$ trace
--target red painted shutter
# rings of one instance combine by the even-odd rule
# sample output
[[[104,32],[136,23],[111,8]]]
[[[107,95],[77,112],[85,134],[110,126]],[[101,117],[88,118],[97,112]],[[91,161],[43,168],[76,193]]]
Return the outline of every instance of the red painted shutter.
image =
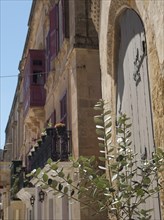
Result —
[[[53,57],[57,55],[59,50],[59,30],[58,32],[59,28],[58,26],[59,21],[58,16],[59,12],[58,14],[58,4],[56,4],[54,8],[50,11],[50,56]]]

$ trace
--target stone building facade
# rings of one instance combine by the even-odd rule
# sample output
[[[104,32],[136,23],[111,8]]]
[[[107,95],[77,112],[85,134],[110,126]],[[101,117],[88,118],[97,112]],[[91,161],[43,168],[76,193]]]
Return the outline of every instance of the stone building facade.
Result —
[[[136,129],[138,129],[137,121],[129,109],[137,107],[139,110],[135,112],[138,118],[143,121],[139,128],[147,130],[145,134],[149,137],[147,141],[151,146],[143,144],[143,148],[137,149],[139,154],[148,152],[149,159],[157,146],[164,148],[164,58],[163,46],[164,40],[163,26],[164,22],[164,6],[162,1],[116,0],[72,0],[68,1],[58,0],[34,0],[32,6],[28,24],[29,28],[21,60],[19,66],[20,74],[13,104],[6,129],[6,149],[12,149],[5,155],[16,164],[21,165],[22,170],[26,169],[30,170],[39,164],[34,155],[41,154],[49,155],[56,159],[54,150],[48,154],[44,151],[40,151],[46,146],[42,143],[40,148],[35,144],[49,123],[55,124],[59,122],[65,123],[67,130],[71,131],[71,154],[76,157],[83,155],[87,156],[98,155],[97,143],[93,118],[94,113],[93,106],[99,98],[109,101],[113,112],[117,115],[122,110],[131,114]],[[27,186],[19,190],[17,194],[21,201],[8,201],[9,207],[8,215],[16,220],[20,218],[25,219],[61,219],[66,217],[70,219],[95,219],[88,210],[80,210],[80,204],[68,205],[67,198],[59,199],[55,198],[52,193],[47,192],[45,200],[41,203],[38,197],[41,187],[29,188]],[[139,94],[136,99],[129,95],[132,88],[135,94]],[[141,114],[140,106],[144,106],[148,114]],[[61,161],[61,166],[68,167],[68,160]],[[35,196],[35,205],[31,205],[30,200],[31,196]],[[160,208],[163,207],[163,194],[161,194]],[[48,158],[40,156],[39,161],[43,162]],[[128,29],[124,34],[124,27]],[[139,141],[138,139],[134,137],[134,141]],[[125,61],[129,65],[123,65]],[[130,83],[135,83],[132,87]],[[12,144],[7,147],[7,143]]]
[[[78,0],[69,1],[41,0],[34,0],[32,6],[28,24],[29,27],[21,60],[19,65],[20,75],[15,95],[6,130],[6,145],[11,142],[10,159],[12,161],[11,168],[11,175],[13,178],[11,181],[11,198],[9,201],[9,216],[13,219],[60,219],[64,218],[77,219],[86,219],[86,215],[91,219],[95,219],[89,210],[80,210],[80,203],[74,205],[68,204],[67,198],[59,199],[55,198],[52,193],[46,192],[46,197],[43,203],[39,202],[38,195],[41,190],[39,186],[32,188],[28,188],[22,181],[22,176],[39,166],[43,167],[50,156],[56,162],[59,158],[65,162],[60,162],[64,166],[69,165],[68,158],[70,154],[76,158],[82,155],[88,156],[95,155],[99,153],[93,118],[94,114],[93,106],[101,96],[101,81],[99,61],[98,36],[91,18],[91,2]],[[64,155],[61,147],[62,139],[57,143],[55,138],[47,139],[45,143],[38,145],[41,135],[51,123],[54,128],[55,124],[63,122],[69,132],[69,147],[64,145]],[[35,203],[33,207],[30,203],[31,196],[35,196]],[[18,192],[16,186],[20,186]]]

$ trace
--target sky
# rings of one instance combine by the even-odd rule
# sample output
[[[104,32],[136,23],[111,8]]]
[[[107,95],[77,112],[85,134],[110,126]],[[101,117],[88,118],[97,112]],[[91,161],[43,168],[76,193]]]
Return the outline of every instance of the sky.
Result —
[[[19,62],[21,59],[25,42],[26,37],[28,28],[28,21],[31,8],[32,0],[0,0],[0,148],[3,149],[5,142],[5,130],[8,120],[16,88],[19,71],[18,68]]]

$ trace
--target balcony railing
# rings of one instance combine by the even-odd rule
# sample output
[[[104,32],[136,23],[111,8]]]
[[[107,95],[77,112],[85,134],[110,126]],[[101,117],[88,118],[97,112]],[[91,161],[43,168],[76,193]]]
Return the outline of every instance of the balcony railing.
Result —
[[[47,130],[47,134],[46,136],[42,136],[42,140],[38,141],[38,146],[34,146],[28,156],[28,163],[29,161],[28,171],[30,171],[39,167],[42,168],[44,167],[48,159],[50,158],[54,161],[58,161],[58,160],[62,161],[66,161],[68,160],[71,153],[71,133],[70,131],[66,131],[59,135],[58,133],[57,135],[55,128],[50,128],[48,129]]]

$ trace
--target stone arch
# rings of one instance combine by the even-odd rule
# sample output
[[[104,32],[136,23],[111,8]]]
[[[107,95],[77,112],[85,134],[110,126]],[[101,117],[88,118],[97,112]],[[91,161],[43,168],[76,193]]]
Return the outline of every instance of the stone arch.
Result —
[[[132,9],[140,16],[136,6],[135,1],[127,0],[121,0],[123,1],[117,0],[111,0],[111,2],[109,10],[108,24],[107,41],[107,73],[111,75],[114,79],[115,78],[114,69],[114,64],[116,53],[117,43],[115,43],[115,37],[117,37],[118,33],[117,23],[118,19],[123,12],[123,11],[127,9],[127,8]]]

